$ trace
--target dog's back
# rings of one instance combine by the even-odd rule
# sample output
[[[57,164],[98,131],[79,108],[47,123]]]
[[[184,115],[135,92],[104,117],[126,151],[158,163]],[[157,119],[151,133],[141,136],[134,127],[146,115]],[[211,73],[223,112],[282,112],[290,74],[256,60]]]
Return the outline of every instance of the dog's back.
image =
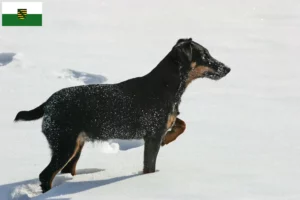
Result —
[[[167,112],[163,109],[168,109],[168,105],[164,105],[164,101],[149,89],[154,86],[148,87],[144,76],[140,78],[132,79],[118,84],[96,85],[81,86],[66,88],[54,93],[46,102],[44,106],[44,117],[42,129],[46,136],[50,129],[57,129],[72,127],[77,133],[84,132],[90,140],[104,140],[116,138],[121,139],[140,139],[144,137],[148,128],[155,126],[162,117],[167,117]]]

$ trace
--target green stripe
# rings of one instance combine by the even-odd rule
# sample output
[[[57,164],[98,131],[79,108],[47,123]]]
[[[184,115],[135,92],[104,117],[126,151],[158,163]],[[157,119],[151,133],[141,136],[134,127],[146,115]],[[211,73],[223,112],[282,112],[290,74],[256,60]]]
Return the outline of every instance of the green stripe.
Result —
[[[17,14],[2,14],[2,26],[42,26],[42,14],[27,14],[24,20],[19,19]]]

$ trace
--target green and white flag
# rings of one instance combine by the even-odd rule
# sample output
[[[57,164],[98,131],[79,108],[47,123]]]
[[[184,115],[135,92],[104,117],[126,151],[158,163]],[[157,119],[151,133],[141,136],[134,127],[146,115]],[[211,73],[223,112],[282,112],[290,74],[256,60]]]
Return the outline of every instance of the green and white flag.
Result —
[[[42,26],[42,2],[2,2],[2,26]]]

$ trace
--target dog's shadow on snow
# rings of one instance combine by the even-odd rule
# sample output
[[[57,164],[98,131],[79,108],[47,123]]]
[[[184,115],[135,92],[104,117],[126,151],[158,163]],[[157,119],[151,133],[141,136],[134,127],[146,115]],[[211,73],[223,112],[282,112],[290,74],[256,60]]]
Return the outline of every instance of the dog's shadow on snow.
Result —
[[[59,198],[60,196],[78,193],[110,184],[111,184],[141,175],[141,172],[136,174],[116,177],[108,179],[72,182],[73,177],[70,175],[60,175],[56,176],[53,182],[53,188],[44,194],[42,193],[39,185],[40,183],[38,179],[34,179],[2,185],[0,185],[0,195],[1,199],[16,200],[49,200],[53,198],[61,200],[69,200],[69,198]],[[80,169],[76,171],[78,176],[86,174],[97,173],[103,171],[103,169]]]
[[[36,197],[32,199],[36,200],[49,199],[57,196],[64,195],[79,193],[85,191],[95,188],[97,188],[101,187],[105,185],[112,184],[116,182],[123,181],[130,178],[140,175],[141,174],[133,174],[135,175],[130,175],[117,177],[103,180],[98,180],[79,182],[66,182],[58,187],[55,187],[50,190],[46,193]]]

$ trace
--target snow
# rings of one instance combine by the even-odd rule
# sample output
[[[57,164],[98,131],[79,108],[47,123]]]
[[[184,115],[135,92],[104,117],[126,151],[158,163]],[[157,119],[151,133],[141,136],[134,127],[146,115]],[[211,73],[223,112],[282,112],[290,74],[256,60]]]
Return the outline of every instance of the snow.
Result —
[[[43,2],[43,27],[0,27],[0,129],[1,133],[0,146],[0,199],[59,199],[63,200],[100,199],[146,199],[259,200],[300,200],[300,126],[298,121],[300,112],[300,69],[298,65],[300,46],[300,2],[296,0],[281,1],[263,0],[242,1],[232,0],[223,1],[219,0],[204,1],[200,0],[174,1],[161,0],[147,1],[130,0],[126,1],[112,0],[108,1],[48,0]],[[142,175],[143,149],[143,141],[115,141],[92,143],[85,146],[77,168],[78,175],[74,177],[70,175],[58,175],[54,181],[54,188],[45,194],[41,194],[38,179],[39,174],[49,162],[50,152],[46,141],[41,131],[41,121],[14,124],[13,119],[18,111],[35,108],[48,98],[54,92],[65,87],[98,82],[115,83],[129,78],[143,75],[151,71],[181,37],[189,37],[207,48],[214,57],[228,65],[232,70],[228,76],[217,82],[205,79],[198,80],[191,84],[184,95],[180,109],[180,118],[186,122],[187,130],[174,142],[160,149],[157,164],[157,173]]]
[[[67,79],[75,83],[77,82],[79,84],[101,84],[107,81],[107,78],[104,76],[100,75],[96,75],[84,72],[80,72],[75,70],[68,69],[64,69],[59,73],[57,73],[57,77]]]

